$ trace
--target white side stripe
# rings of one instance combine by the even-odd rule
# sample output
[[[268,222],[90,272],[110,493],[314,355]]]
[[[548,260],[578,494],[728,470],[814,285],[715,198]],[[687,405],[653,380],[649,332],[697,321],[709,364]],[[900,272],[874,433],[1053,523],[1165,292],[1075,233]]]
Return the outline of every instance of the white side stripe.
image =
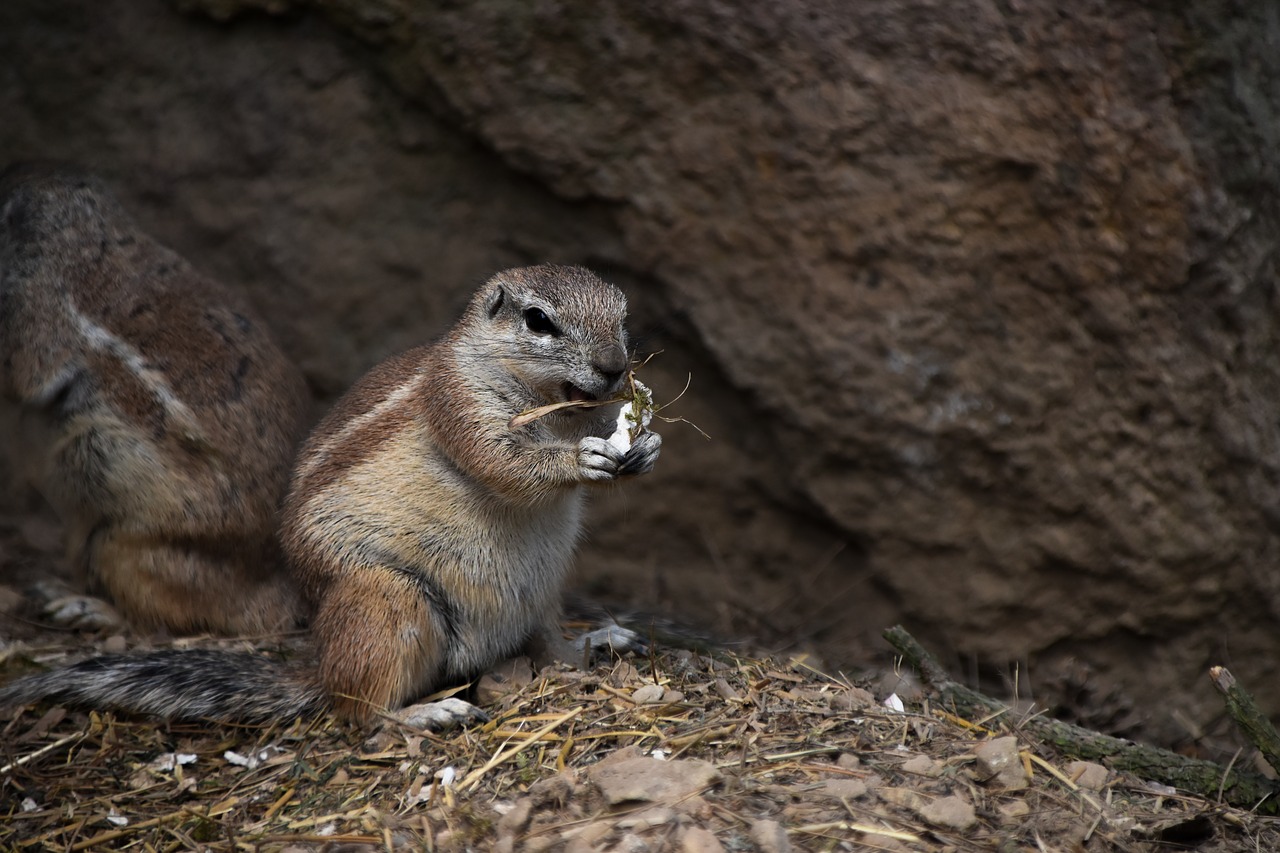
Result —
[[[122,362],[129,372],[133,374],[172,418],[181,424],[182,428],[190,433],[199,434],[195,417],[184,401],[180,399],[169,385],[163,373],[150,367],[141,354],[128,342],[120,338],[85,315],[74,304],[68,303],[71,315],[89,346],[96,351],[107,353]]]
[[[300,461],[295,475],[298,480],[309,475],[326,459],[333,448],[343,446],[352,435],[411,398],[425,380],[425,373],[415,372],[408,380],[396,388],[373,407],[345,423],[341,429],[314,448],[307,458]]]

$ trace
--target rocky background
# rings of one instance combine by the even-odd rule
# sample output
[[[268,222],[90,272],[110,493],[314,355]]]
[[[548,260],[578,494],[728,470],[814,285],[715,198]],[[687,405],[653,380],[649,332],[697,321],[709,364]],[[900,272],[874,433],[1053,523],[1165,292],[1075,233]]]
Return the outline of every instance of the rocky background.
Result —
[[[81,162],[103,175],[147,228],[208,272],[248,290],[309,376],[320,407],[377,360],[446,328],[473,287],[498,268],[547,260],[588,264],[629,291],[640,348],[661,353],[642,374],[666,400],[692,384],[672,410],[712,436],[670,423],[658,473],[598,502],[580,576],[588,590],[779,647],[815,648],[832,668],[886,662],[878,632],[900,620],[972,678],[1005,671],[1029,695],[1162,741],[1186,740],[1216,714],[1204,668],[1222,662],[1280,712],[1280,387],[1276,266],[1280,132],[1280,13],[1266,4],[1081,2],[1067,10],[1047,0],[725,3],[383,0],[8,0],[0,6],[0,160],[46,155]]]

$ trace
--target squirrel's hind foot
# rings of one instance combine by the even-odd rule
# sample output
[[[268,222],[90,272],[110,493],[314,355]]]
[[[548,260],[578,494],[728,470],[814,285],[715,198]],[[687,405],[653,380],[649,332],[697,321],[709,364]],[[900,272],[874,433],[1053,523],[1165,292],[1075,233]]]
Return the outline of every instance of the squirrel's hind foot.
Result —
[[[388,714],[393,721],[410,728],[423,729],[438,732],[469,724],[489,722],[490,717],[486,712],[478,707],[455,697],[450,697],[439,701],[423,703],[408,706]]]
[[[97,631],[118,630],[124,627],[125,621],[119,612],[106,600],[93,596],[77,593],[59,578],[45,578],[32,585],[28,591],[38,601],[45,616],[52,622],[62,627],[85,631]]]
[[[615,623],[611,623],[600,628],[584,633],[571,642],[577,650],[586,650],[593,656],[609,654],[624,655],[628,653],[643,655],[648,654],[648,646],[638,633]]]

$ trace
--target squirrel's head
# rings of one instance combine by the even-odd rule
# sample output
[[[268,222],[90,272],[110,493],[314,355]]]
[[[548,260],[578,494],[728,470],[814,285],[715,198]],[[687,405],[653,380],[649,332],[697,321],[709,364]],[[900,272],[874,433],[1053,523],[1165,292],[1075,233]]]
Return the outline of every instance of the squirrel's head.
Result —
[[[12,164],[0,172],[0,254],[31,253],[36,246],[47,255],[75,252],[91,258],[98,255],[105,220],[126,221],[127,216],[117,201],[100,181],[75,166],[51,161],[31,161]]]
[[[492,277],[474,298],[464,325],[470,337],[478,333],[481,339],[466,342],[483,346],[467,348],[499,360],[509,374],[536,397],[539,404],[607,398],[620,389],[630,362],[625,326],[626,300],[619,289],[579,266],[544,265],[504,271]]]

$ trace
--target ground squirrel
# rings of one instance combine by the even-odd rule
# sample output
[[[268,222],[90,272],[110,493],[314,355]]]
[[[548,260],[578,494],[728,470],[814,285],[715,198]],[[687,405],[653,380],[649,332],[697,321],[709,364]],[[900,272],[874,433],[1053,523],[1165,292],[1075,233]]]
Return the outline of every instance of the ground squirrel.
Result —
[[[564,409],[517,427],[512,418],[531,408],[557,402],[606,400],[620,390],[629,366],[623,294],[582,268],[548,265],[501,272],[479,289],[456,326],[439,342],[390,358],[361,379],[318,426],[299,455],[284,513],[282,541],[290,566],[310,608],[318,665],[277,665],[259,656],[212,652],[177,652],[92,659],[74,667],[18,680],[0,690],[0,706],[47,697],[163,715],[233,719],[276,719],[329,706],[356,722],[483,671],[531,640],[555,638],[563,579],[580,533],[584,486],[645,473],[652,469],[662,442],[657,434],[643,431],[625,453],[609,444],[621,404]],[[407,718],[432,726],[469,711],[454,707]]]
[[[24,163],[0,173],[0,417],[14,465],[59,514],[66,528],[70,562],[137,627],[180,632],[258,633],[292,623],[301,608],[274,547],[276,521],[299,431],[305,390],[302,379],[245,300],[145,235],[101,183],[70,166]]]

